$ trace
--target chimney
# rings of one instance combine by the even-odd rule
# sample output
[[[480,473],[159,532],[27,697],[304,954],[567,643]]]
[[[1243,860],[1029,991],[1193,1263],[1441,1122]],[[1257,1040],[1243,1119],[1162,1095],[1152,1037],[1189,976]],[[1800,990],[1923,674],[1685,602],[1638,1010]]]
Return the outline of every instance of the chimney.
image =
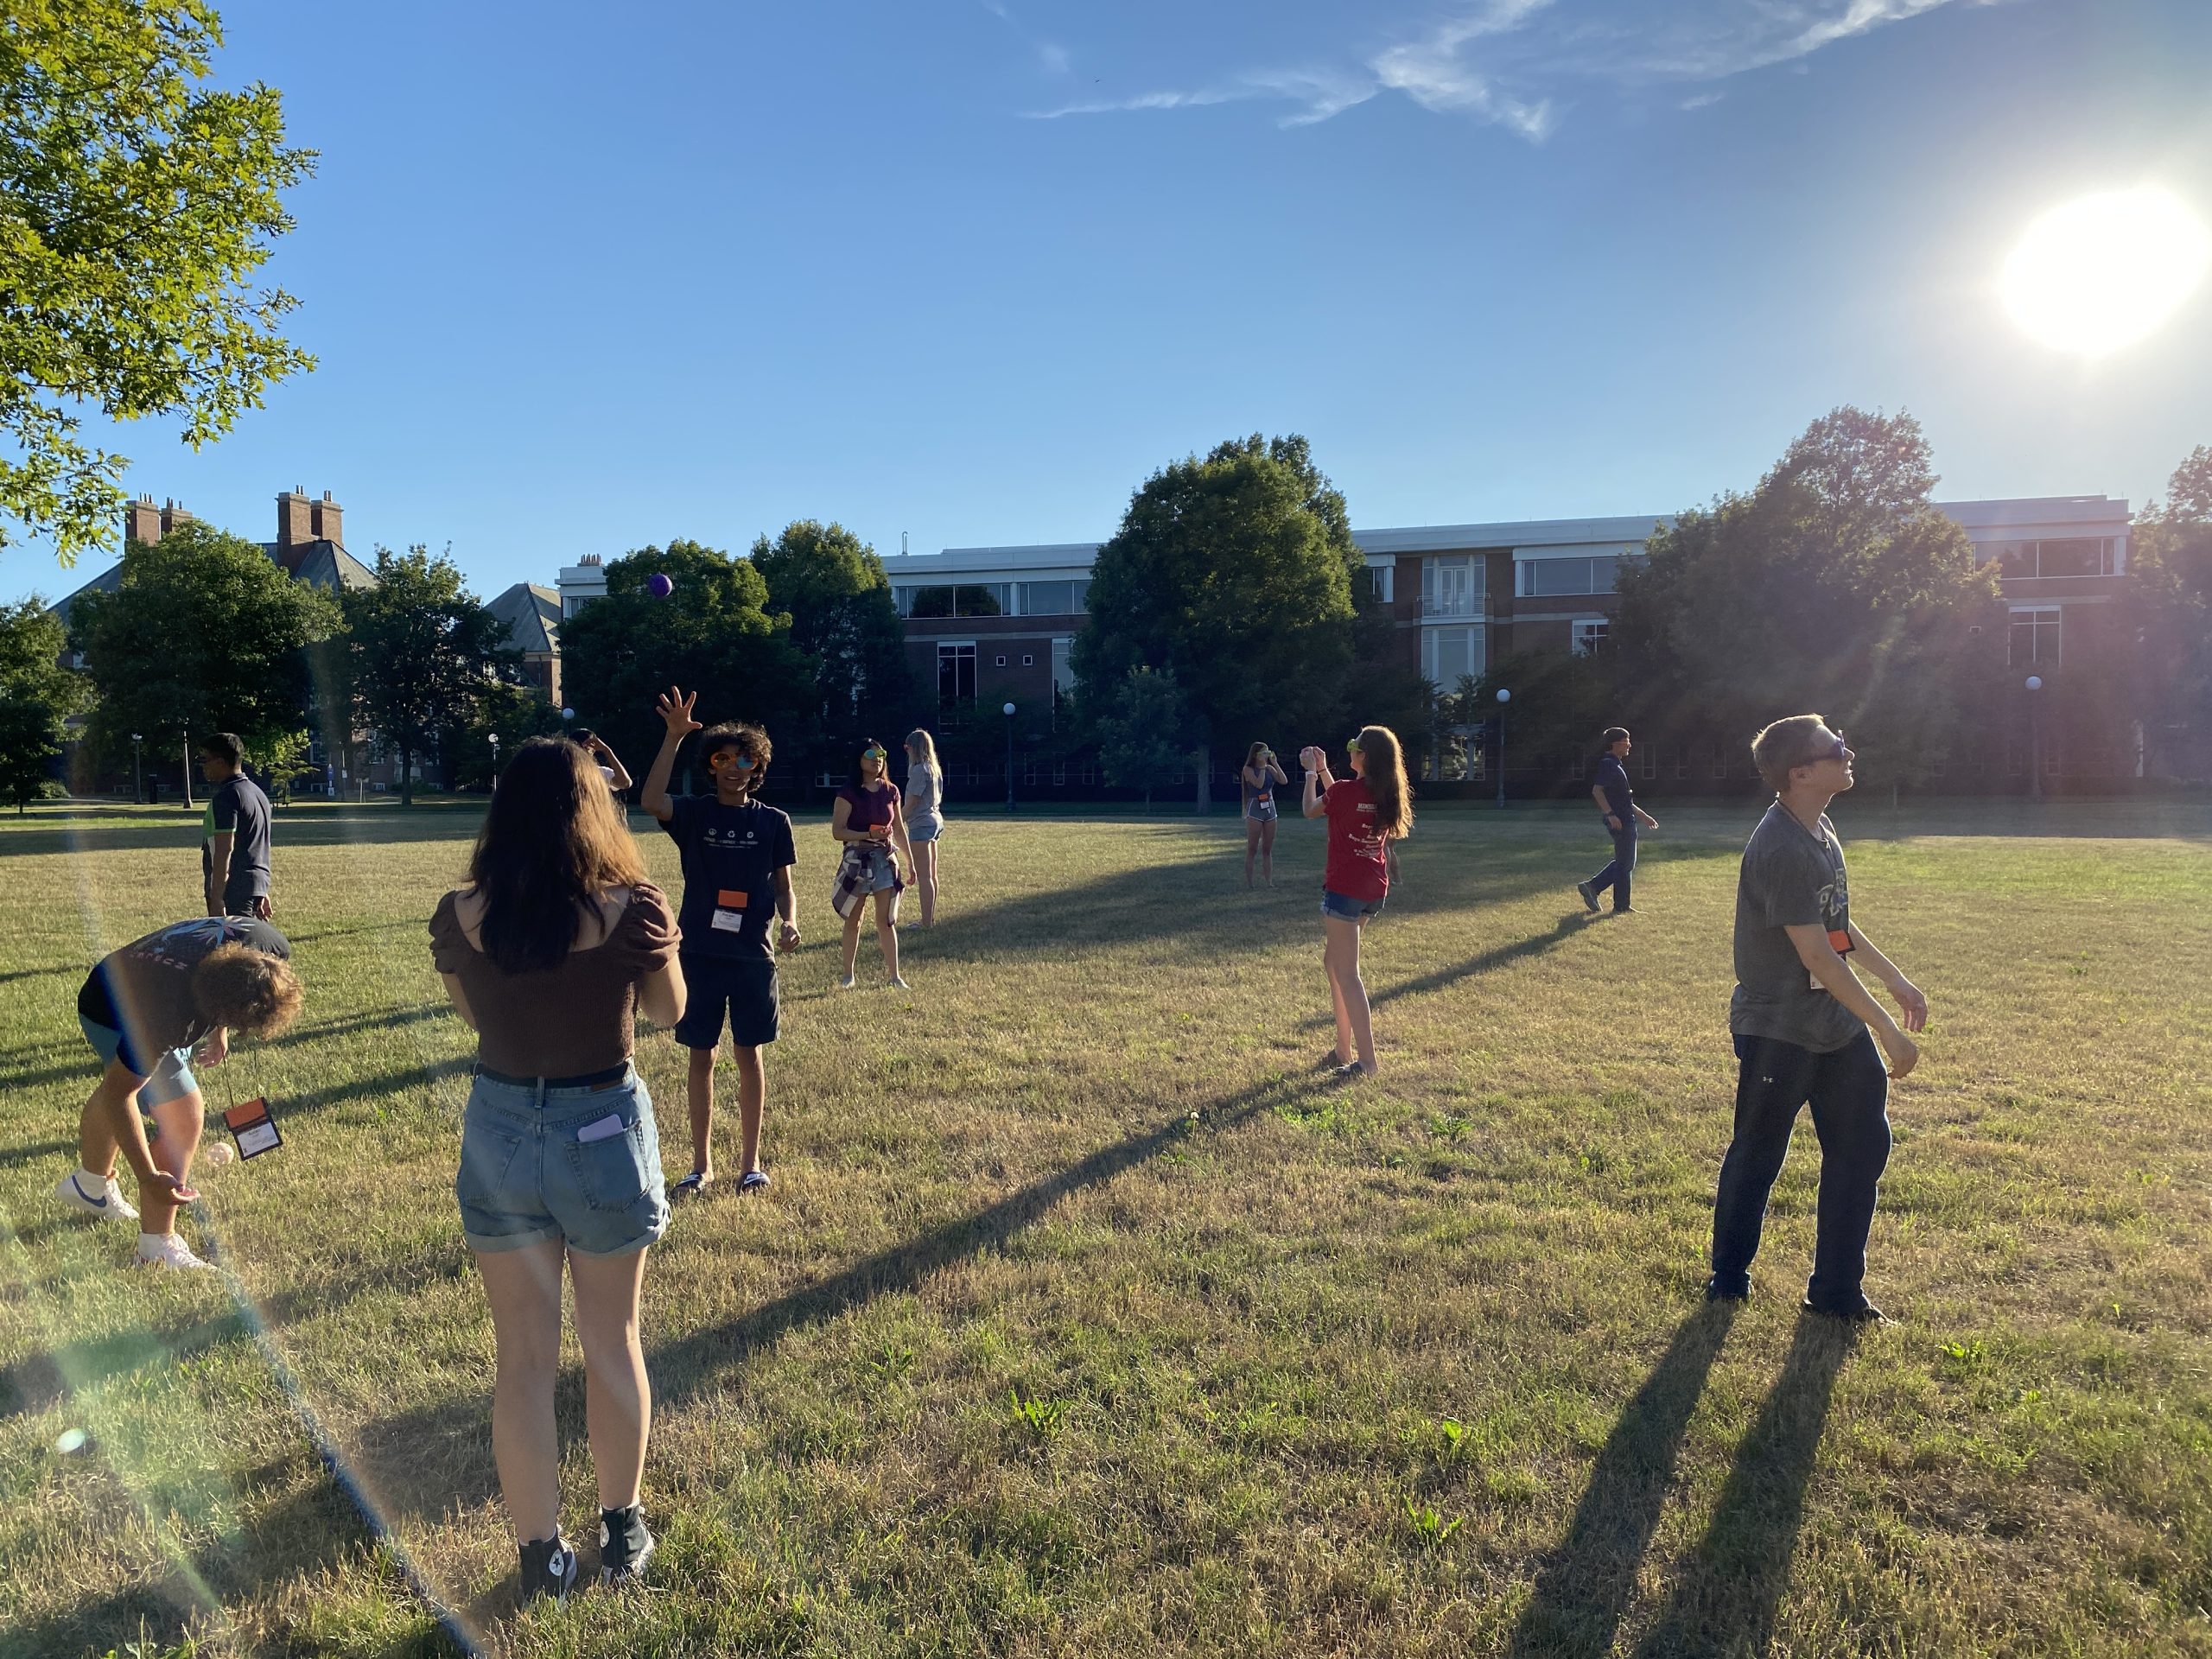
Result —
[[[297,564],[298,550],[315,538],[313,520],[314,504],[302,488],[277,496],[276,560],[289,571]]]
[[[311,519],[314,536],[343,547],[342,507],[333,499],[330,491],[325,490],[320,501],[311,504]]]
[[[125,531],[127,541],[151,546],[159,540],[164,528],[160,511],[155,507],[151,495],[143,495],[126,507]]]
[[[193,521],[193,516],[171,499],[165,501],[159,516],[159,530],[165,534],[181,525]]]

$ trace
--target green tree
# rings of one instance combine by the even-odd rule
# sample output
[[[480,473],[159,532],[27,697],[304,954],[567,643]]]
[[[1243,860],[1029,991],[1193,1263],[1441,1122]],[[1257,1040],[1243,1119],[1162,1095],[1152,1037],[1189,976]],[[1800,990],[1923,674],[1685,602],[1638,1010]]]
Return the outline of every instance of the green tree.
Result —
[[[1211,804],[1211,748],[1244,729],[1306,726],[1340,702],[1351,652],[1354,580],[1364,563],[1351,537],[1343,498],[1313,465],[1306,440],[1297,435],[1266,440],[1256,435],[1217,446],[1203,461],[1190,456],[1154,474],[1135,494],[1118,531],[1098,551],[1089,589],[1089,616],[1072,648],[1071,667],[1084,687],[1117,687],[1131,669],[1146,666],[1173,675],[1187,706],[1198,764],[1198,805]]]
[[[127,751],[130,733],[142,733],[152,752],[182,755],[188,803],[191,798],[192,734],[226,729],[238,734],[256,764],[276,766],[296,760],[304,744],[310,684],[308,650],[344,626],[337,601],[292,579],[255,543],[194,521],[176,527],[151,546],[132,542],[125,551],[116,590],[81,592],[70,606],[69,637],[99,694],[90,731],[104,755]]]
[[[2165,501],[2152,500],[2137,517],[2130,539],[2129,578],[2123,603],[2139,646],[2133,658],[2129,699],[2151,751],[2147,758],[2153,770],[2166,776],[2202,778],[2212,758],[2212,448],[2196,448],[2171,476]]]
[[[487,684],[463,728],[441,739],[451,784],[457,788],[488,788],[493,781],[498,756],[511,756],[518,746],[531,737],[559,734],[569,725],[534,686],[500,680]],[[491,740],[494,734],[499,739],[496,749]]]
[[[93,409],[111,421],[175,416],[194,448],[222,436],[270,385],[314,363],[276,331],[296,302],[283,291],[251,286],[274,238],[292,228],[281,194],[311,174],[313,152],[286,147],[279,93],[258,83],[236,92],[205,86],[221,26],[206,0],[22,0],[5,6],[0,28],[0,429],[16,454],[0,456],[0,546],[8,518],[53,541],[65,566],[86,547],[110,544],[125,499],[118,480],[129,462],[79,436],[81,412]]]
[[[42,792],[54,759],[61,753],[64,718],[85,707],[90,693],[82,676],[60,665],[60,658],[67,645],[66,629],[41,597],[35,595],[15,604],[0,604],[0,797],[22,808]]]
[[[884,567],[873,549],[840,524],[808,520],[793,521],[773,540],[757,538],[749,557],[767,584],[766,610],[790,615],[791,645],[808,659],[815,696],[813,730],[792,733],[793,760],[806,752],[844,753],[867,735],[893,743],[900,738],[912,710],[913,687],[906,652],[904,631]]]
[[[1988,705],[2003,668],[1996,571],[1978,563],[1964,530],[1934,506],[1929,448],[1916,421],[1844,407],[1814,423],[1752,492],[1688,512],[1650,537],[1644,562],[1623,567],[1619,617],[1606,650],[1637,696],[1619,718],[1679,733],[1748,734],[1777,715],[1816,709],[1846,729],[1863,754],[1862,776],[1896,786],[1924,781],[1957,744],[1969,710]]]
[[[647,547],[610,562],[604,567],[607,592],[569,620],[563,632],[564,692],[582,723],[596,728],[640,777],[665,728],[653,713],[654,698],[671,683],[700,692],[699,715],[706,724],[741,718],[763,725],[775,741],[805,726],[816,702],[808,662],[791,643],[790,618],[768,613],[766,579],[750,562],[681,537],[663,549]],[[645,583],[655,574],[666,574],[675,585],[666,598],[653,597]],[[779,757],[771,777],[786,769]]]
[[[485,609],[448,555],[432,556],[420,544],[400,555],[378,546],[375,554],[376,586],[344,594],[348,702],[355,719],[398,753],[402,804],[412,804],[413,762],[435,748],[441,734],[463,730],[502,670],[513,671],[516,658],[504,648],[510,629]]]
[[[1189,710],[1173,672],[1139,667],[1129,670],[1095,715],[1101,769],[1106,782],[1116,787],[1141,787],[1149,807],[1157,782],[1175,773],[1191,752]]]

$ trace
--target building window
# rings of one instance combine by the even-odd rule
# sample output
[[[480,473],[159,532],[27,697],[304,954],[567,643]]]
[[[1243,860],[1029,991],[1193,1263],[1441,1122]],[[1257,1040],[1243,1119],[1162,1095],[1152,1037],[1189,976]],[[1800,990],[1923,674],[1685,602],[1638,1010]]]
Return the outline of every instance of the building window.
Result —
[[[1026,615],[1083,614],[1086,607],[1088,580],[1027,582],[1019,585],[1020,613]]]
[[[1605,644],[1609,633],[1609,620],[1603,618],[1577,619],[1572,625],[1572,650],[1576,656],[1589,656],[1599,651]]]
[[[972,643],[940,642],[938,651],[938,684],[940,706],[955,707],[973,704],[976,696],[976,646]]]
[[[1422,613],[1426,617],[1471,617],[1482,614],[1481,601],[1484,595],[1484,562],[1469,555],[1452,555],[1423,560]]]
[[[2011,613],[2010,662],[2013,667],[2031,666],[2056,667],[2061,660],[2062,613],[2058,607],[2014,607]]]
[[[1026,667],[1034,666],[1036,658],[1031,653],[1024,653],[1021,659],[1022,665]]]
[[[1728,758],[1726,751],[1717,745],[1711,746],[1712,755],[1710,774],[1711,778],[1717,780],[1725,779],[1728,777]]]
[[[1392,559],[1382,563],[1365,565],[1364,569],[1366,586],[1365,602],[1387,606],[1394,602],[1395,560]]]
[[[1519,561],[1516,564],[1518,594],[1524,597],[1534,597],[1612,593],[1615,589],[1617,575],[1623,558],[1615,555],[1585,557],[1541,558]]]
[[[1986,543],[2003,579],[2045,579],[2089,576],[2107,576],[2116,574],[2117,552],[2113,537],[2081,537]]]
[[[1479,677],[1486,669],[1484,629],[1480,626],[1431,627],[1422,629],[1421,670],[1422,677],[1448,694],[1455,691],[1463,677]]]
[[[1658,775],[1658,759],[1655,744],[1637,743],[1633,746],[1631,753],[1637,755],[1639,762],[1639,775],[1648,780],[1656,779]]]
[[[1071,693],[1074,684],[1071,659],[1073,641],[1071,637],[1054,638],[1050,644],[1050,671],[1052,686],[1056,694]]]

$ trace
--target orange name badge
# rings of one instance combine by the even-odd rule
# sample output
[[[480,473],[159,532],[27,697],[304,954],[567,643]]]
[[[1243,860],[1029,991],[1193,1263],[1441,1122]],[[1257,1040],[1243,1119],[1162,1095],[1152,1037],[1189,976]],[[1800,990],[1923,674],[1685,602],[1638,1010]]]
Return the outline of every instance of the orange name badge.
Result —
[[[264,1099],[254,1098],[231,1108],[224,1113],[225,1123],[235,1141],[240,1159],[249,1159],[280,1147],[283,1141]]]
[[[724,889],[718,892],[716,905],[721,908],[741,910],[747,908],[749,896],[746,891]]]
[[[1850,934],[1847,930],[1829,929],[1827,932],[1827,940],[1832,948],[1840,956],[1848,954],[1853,948]]]

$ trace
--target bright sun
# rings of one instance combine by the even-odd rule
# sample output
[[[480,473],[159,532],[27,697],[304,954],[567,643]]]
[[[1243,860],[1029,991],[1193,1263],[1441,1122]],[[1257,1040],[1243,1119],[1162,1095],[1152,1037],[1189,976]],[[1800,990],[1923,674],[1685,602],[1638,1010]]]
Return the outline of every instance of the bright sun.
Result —
[[[2212,266],[2212,232],[2173,194],[2152,185],[2088,196],[2047,212],[2031,223],[2004,264],[1999,286],[2006,310],[2027,334],[2050,349],[2094,357],[2132,345],[2152,334],[2185,302]]]

